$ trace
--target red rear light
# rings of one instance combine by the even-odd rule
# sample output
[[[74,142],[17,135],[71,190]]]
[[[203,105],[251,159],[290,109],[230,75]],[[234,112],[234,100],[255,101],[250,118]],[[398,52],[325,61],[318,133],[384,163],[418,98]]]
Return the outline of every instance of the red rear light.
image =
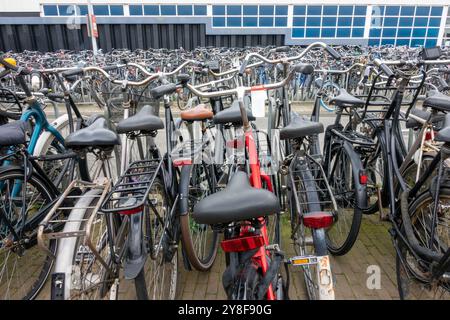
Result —
[[[173,166],[178,167],[186,165],[191,165],[192,163],[192,159],[188,158],[184,158],[186,159],[177,159],[173,160]]]
[[[332,225],[334,220],[333,217],[332,213],[326,212],[311,212],[313,213],[308,213],[303,216],[303,222],[305,226],[314,229],[326,228]]]
[[[248,236],[231,239],[222,241],[221,244],[222,249],[226,252],[240,252],[249,251],[260,247],[264,245],[264,239],[262,235],[251,235],[253,236]]]
[[[141,212],[143,208],[141,205],[140,207],[139,207],[132,209],[128,210],[118,211],[119,214],[127,215],[131,215]]]
[[[361,170],[359,174],[359,180],[361,184],[366,185],[368,181],[368,177],[365,171],[363,170]]]
[[[244,144],[242,140],[240,139],[232,139],[234,140],[229,140],[226,142],[226,146],[229,148],[238,149],[242,149],[244,146]]]

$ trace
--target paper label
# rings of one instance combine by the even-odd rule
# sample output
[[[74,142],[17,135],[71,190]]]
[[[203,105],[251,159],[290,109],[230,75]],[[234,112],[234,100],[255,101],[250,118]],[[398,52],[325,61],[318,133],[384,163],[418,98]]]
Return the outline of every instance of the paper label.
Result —
[[[268,99],[267,92],[266,90],[257,89],[251,91],[251,100],[252,112],[253,116],[258,117],[265,117],[265,108],[266,100]]]

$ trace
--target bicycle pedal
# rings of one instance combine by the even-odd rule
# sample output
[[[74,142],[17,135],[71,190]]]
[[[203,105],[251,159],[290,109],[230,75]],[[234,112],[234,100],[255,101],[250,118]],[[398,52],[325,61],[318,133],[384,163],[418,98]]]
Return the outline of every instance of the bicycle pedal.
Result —
[[[318,258],[315,256],[296,256],[289,259],[288,258],[288,263],[294,266],[300,266],[309,265],[313,265],[318,263]]]

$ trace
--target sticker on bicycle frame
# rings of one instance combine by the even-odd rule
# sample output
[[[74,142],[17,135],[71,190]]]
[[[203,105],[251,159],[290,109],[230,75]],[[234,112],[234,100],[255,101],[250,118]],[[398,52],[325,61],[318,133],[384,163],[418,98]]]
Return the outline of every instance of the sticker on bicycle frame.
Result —
[[[319,296],[320,300],[335,300],[335,295],[331,270],[330,265],[329,256],[317,256],[318,264],[317,273],[319,281],[318,286],[319,284]]]
[[[290,259],[291,264],[294,266],[310,265],[319,263],[318,262],[317,257],[313,256],[298,256]]]
[[[263,86],[259,86],[257,87],[252,87],[251,92],[251,100],[252,112],[253,116],[258,117],[264,117],[265,115],[265,110],[266,100],[268,99],[266,89],[265,91]]]

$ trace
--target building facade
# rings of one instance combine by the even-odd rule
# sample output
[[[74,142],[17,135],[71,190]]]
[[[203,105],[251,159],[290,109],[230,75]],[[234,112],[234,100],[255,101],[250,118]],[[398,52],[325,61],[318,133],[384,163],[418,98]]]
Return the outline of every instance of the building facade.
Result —
[[[389,2],[378,0],[355,1],[345,0],[310,0],[300,1],[246,0],[211,1],[189,0],[166,1],[138,0],[91,0],[99,31],[99,46],[107,51],[114,48],[183,47],[189,49],[198,46],[217,46],[276,45],[306,45],[318,40],[331,44],[432,46],[449,44],[450,36],[450,16],[448,0],[430,0],[426,2],[399,0]],[[81,49],[90,48],[87,40],[86,17],[88,11],[88,0],[20,0],[0,7],[0,50],[32,50]]]

